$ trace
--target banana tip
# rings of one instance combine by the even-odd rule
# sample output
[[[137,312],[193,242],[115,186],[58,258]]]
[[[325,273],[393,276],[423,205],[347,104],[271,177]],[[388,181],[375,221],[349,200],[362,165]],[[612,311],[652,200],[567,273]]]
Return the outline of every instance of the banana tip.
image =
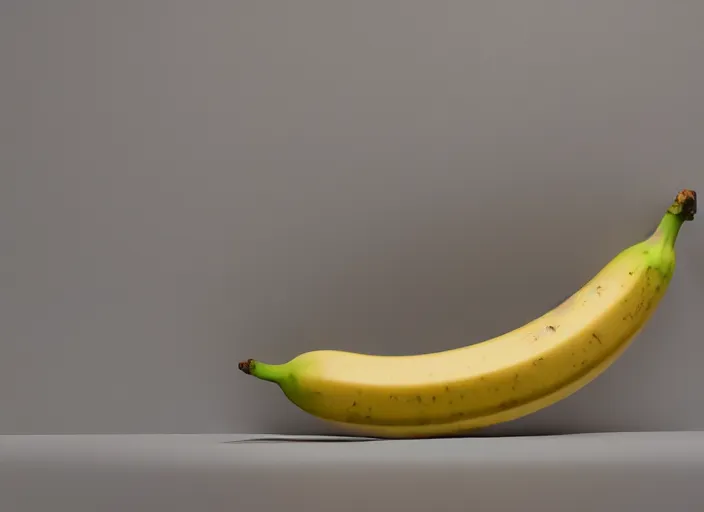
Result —
[[[253,359],[249,359],[245,361],[239,362],[238,367],[243,373],[250,375],[251,373],[251,369],[254,363]]]
[[[693,220],[697,210],[697,195],[694,190],[684,189],[679,192],[676,198],[676,203],[679,207],[680,213],[685,220]]]

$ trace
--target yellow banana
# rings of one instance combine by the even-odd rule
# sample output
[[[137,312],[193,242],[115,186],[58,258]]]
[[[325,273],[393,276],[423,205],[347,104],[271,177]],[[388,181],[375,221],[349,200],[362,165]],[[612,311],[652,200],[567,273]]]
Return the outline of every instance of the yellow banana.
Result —
[[[470,430],[515,419],[548,406],[573,393],[601,374],[628,346],[650,317],[667,289],[675,268],[675,242],[684,221],[693,219],[696,212],[696,192],[684,189],[678,195],[651,236],[621,252],[579,290],[557,307],[523,326],[500,336],[464,347],[441,352],[402,356],[382,356],[327,350],[321,350],[304,353],[283,364],[268,364],[250,359],[239,364],[240,371],[278,384],[289,400],[308,413],[334,423],[357,435],[388,438],[430,437],[462,434]]]

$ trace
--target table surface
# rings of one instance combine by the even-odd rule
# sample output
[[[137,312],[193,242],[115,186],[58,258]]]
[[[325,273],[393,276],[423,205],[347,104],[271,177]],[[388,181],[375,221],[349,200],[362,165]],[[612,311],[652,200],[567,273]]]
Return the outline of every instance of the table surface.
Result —
[[[527,503],[540,506],[542,511],[660,511],[667,507],[675,511],[690,511],[704,500],[704,432],[647,432],[518,437],[493,437],[421,440],[377,440],[350,438],[262,435],[148,435],[0,436],[0,510],[71,512],[123,510],[137,511],[274,510],[338,511],[383,510],[503,511],[524,509]]]

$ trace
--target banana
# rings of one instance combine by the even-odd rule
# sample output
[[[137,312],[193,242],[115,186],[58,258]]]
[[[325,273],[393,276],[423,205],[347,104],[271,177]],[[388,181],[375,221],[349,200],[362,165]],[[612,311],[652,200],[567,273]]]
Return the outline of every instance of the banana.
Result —
[[[306,352],[282,364],[268,364],[251,359],[239,363],[239,369],[260,379],[276,383],[291,402],[303,410],[357,435],[384,438],[417,438],[455,435],[521,417],[546,407],[572,394],[600,375],[624,352],[652,315],[666,291],[675,270],[675,243],[683,222],[694,218],[696,211],[696,192],[684,189],[677,196],[652,235],[619,253],[579,290],[552,310],[522,326],[497,337],[461,348],[419,355],[383,356],[328,350]]]

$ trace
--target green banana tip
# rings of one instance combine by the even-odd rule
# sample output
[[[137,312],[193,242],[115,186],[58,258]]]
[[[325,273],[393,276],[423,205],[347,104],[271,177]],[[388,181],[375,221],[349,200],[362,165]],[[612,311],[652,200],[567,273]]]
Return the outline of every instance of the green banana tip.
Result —
[[[686,189],[682,189],[677,195],[674,202],[668,211],[676,215],[680,215],[685,220],[689,221],[693,220],[697,210],[697,195],[694,190]]]
[[[251,375],[252,370],[256,362],[252,359],[248,359],[248,360],[240,362],[238,365],[239,370],[248,375]]]

